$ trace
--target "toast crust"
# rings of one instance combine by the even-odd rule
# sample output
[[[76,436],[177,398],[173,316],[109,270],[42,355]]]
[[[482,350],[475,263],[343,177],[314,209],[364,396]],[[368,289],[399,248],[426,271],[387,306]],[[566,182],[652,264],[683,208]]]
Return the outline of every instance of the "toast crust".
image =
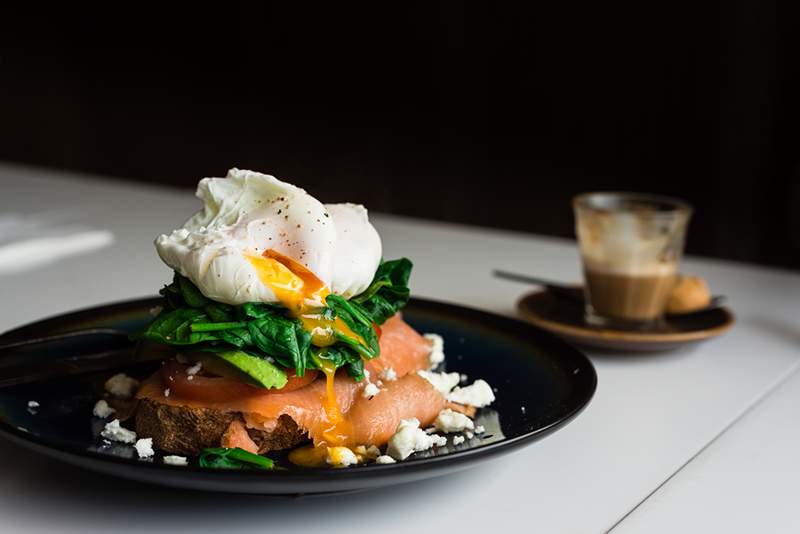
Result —
[[[141,399],[136,410],[135,419],[135,429],[138,436],[144,438],[152,438],[154,447],[170,453],[186,455],[196,455],[206,448],[219,447],[225,433],[234,421],[245,422],[240,412],[225,412],[213,409],[173,406],[146,399]],[[300,429],[292,418],[283,414],[278,420],[275,428],[269,431],[251,428],[247,429],[248,434],[258,448],[258,454],[294,447],[307,439],[306,433]]]

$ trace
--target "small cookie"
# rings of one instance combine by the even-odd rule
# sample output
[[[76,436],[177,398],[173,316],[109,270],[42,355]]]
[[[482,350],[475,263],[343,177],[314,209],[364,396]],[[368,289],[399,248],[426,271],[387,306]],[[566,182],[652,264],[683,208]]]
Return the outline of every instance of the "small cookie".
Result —
[[[666,308],[667,313],[672,314],[686,313],[706,307],[711,303],[711,294],[707,284],[701,277],[693,276],[682,276],[671,292]]]

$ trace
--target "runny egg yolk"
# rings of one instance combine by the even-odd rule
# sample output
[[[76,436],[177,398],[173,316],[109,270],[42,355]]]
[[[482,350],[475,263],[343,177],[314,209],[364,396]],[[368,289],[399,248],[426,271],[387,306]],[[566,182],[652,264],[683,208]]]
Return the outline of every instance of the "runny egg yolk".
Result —
[[[278,300],[289,310],[291,315],[300,320],[304,327],[312,336],[312,344],[319,347],[329,346],[336,342],[336,331],[364,343],[363,338],[350,329],[340,318],[330,319],[323,316],[319,309],[330,292],[323,282],[304,266],[285,256],[270,249],[261,256],[249,256],[249,260],[256,270],[260,280],[274,292]],[[297,449],[290,454],[290,460],[298,465],[313,466],[325,465],[328,457],[328,448],[335,448],[343,444],[352,433],[352,425],[341,413],[335,394],[334,381],[336,370],[327,360],[322,360],[322,370],[326,377],[326,396],[323,402],[326,417],[330,426],[323,431],[321,438],[316,446]]]
[[[330,292],[323,282],[302,264],[269,248],[262,256],[248,256],[249,260],[256,270],[260,280],[274,292],[277,298],[290,312],[292,316],[300,320],[306,330],[312,334],[312,344],[321,347],[332,345],[336,342],[336,330],[346,336],[357,339],[361,343],[365,343],[362,337],[355,333],[339,318],[327,319],[317,310]]]
[[[341,414],[336,397],[334,386],[334,380],[336,369],[323,360],[322,369],[326,377],[326,398],[322,401],[327,420],[330,426],[322,432],[322,437],[313,445],[298,448],[291,451],[288,458],[292,463],[305,467],[323,467],[330,461],[332,465],[337,466],[342,463],[343,444],[352,434],[352,424]],[[363,462],[363,457],[358,459]]]

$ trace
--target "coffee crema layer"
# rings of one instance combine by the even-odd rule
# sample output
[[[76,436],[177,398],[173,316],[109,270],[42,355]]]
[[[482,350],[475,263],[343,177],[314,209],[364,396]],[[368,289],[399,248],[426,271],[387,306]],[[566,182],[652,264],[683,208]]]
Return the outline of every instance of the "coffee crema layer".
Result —
[[[672,264],[670,269],[660,274],[623,274],[586,268],[584,272],[585,276],[587,297],[597,315],[628,321],[639,322],[654,320],[662,315],[671,292],[678,280],[676,266]]]

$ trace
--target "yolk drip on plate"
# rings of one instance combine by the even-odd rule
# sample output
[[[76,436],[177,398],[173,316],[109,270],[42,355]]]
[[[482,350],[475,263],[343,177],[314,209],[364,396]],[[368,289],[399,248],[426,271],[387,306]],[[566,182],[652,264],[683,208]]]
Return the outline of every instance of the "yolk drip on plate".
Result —
[[[324,359],[322,369],[326,377],[326,396],[323,401],[325,413],[330,426],[323,431],[321,439],[314,444],[292,450],[289,455],[289,459],[292,463],[304,467],[321,467],[327,465],[329,458],[331,464],[335,466],[342,463],[343,444],[353,432],[352,425],[342,414],[339,408],[334,389],[334,379],[336,371],[332,365],[327,365]]]
[[[365,343],[363,338],[350,329],[340,318],[331,319],[324,316],[320,310],[330,292],[323,282],[303,265],[269,248],[262,256],[249,256],[249,260],[256,270],[260,280],[274,292],[278,300],[289,310],[291,315],[301,321],[305,329],[312,334],[312,344],[319,347],[325,347],[334,344],[337,339],[337,332],[348,337],[357,339],[361,343]],[[291,452],[290,459],[294,464],[310,467],[325,466],[330,452],[339,448],[352,433],[352,424],[341,414],[334,390],[334,381],[336,370],[332,365],[326,365],[327,360],[322,360],[322,370],[326,377],[326,396],[323,400],[326,417],[330,425],[323,433],[322,437],[315,446],[302,447]],[[332,461],[336,465],[336,455],[330,455]]]

